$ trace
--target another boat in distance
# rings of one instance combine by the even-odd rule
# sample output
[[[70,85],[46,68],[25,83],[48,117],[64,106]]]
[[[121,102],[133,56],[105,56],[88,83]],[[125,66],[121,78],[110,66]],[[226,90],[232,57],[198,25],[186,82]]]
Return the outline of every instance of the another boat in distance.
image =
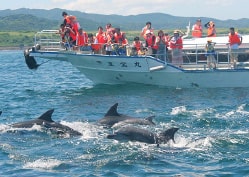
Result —
[[[122,84],[133,83],[146,84],[177,88],[209,88],[232,87],[249,87],[249,35],[242,35],[243,39],[243,42],[238,50],[238,61],[236,67],[230,64],[230,52],[228,43],[228,36],[218,37],[211,38],[216,43],[215,48],[216,68],[209,69],[207,66],[207,60],[205,46],[207,42],[207,38],[184,38],[183,43],[183,64],[178,66],[171,63],[171,49],[169,49],[163,60],[156,57],[158,56],[151,56],[150,53],[145,53],[141,55],[131,55],[129,46],[127,46],[125,54],[121,54],[115,53],[111,55],[106,55],[101,52],[94,52],[91,50],[85,51],[73,50],[69,48],[65,49],[65,47],[61,45],[61,40],[57,30],[44,30],[35,34],[35,43],[33,47],[25,50],[24,53],[26,63],[30,69],[35,69],[40,65],[36,63],[36,59],[41,58],[52,60],[57,60],[70,62],[75,67],[95,84]]]

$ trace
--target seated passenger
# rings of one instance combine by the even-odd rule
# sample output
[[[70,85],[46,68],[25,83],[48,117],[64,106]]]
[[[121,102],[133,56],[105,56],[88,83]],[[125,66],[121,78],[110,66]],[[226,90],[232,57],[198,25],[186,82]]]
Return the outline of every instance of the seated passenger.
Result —
[[[89,50],[88,43],[88,36],[86,32],[82,30],[84,29],[80,28],[76,36],[76,43],[77,47],[81,50]]]
[[[114,46],[115,48],[114,49],[118,55],[122,55],[126,54],[126,45],[128,45],[128,39],[127,41],[125,33],[120,31],[120,28],[115,28],[114,41],[115,45]]]
[[[143,45],[139,38],[140,37],[135,37],[133,43],[132,44],[132,48],[131,55],[143,55],[144,54],[143,49]]]

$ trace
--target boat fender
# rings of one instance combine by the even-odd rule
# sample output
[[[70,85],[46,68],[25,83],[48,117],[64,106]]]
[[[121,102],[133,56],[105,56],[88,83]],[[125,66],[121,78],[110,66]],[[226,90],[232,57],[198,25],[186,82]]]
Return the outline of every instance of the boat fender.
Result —
[[[30,54],[30,50],[29,52],[30,49],[26,49],[24,52],[25,61],[29,69],[37,69],[39,65],[37,63],[33,56],[28,55]]]
[[[40,50],[41,48],[40,44],[36,44],[35,47],[36,50]]]

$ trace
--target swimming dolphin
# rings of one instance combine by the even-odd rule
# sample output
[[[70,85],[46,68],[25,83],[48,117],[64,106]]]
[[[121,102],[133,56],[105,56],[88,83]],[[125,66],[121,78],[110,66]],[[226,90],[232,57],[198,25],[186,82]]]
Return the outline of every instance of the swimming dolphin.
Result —
[[[147,130],[141,128],[130,126],[126,126],[128,127],[123,127],[119,129],[113,134],[107,135],[107,138],[110,139],[115,139],[120,141],[124,140],[133,141],[137,141],[146,143],[151,144],[155,144],[160,145],[158,144],[163,144],[167,143],[167,142],[172,139],[174,143],[175,142],[174,138],[174,134],[178,131],[179,128],[171,128],[159,134],[158,135]]]
[[[39,117],[38,118],[33,120],[16,123],[11,125],[11,127],[16,128],[30,128],[34,126],[35,125],[39,125],[47,129],[54,131],[58,134],[68,134],[71,136],[77,136],[82,135],[80,132],[76,131],[69,127],[53,121],[51,117],[54,111],[54,109],[50,109],[44,113]]]
[[[123,114],[119,114],[117,111],[118,103],[115,103],[114,105],[110,107],[110,108],[105,115],[104,118],[100,119],[98,122],[98,123],[106,126],[111,127],[115,124],[120,122],[125,121],[122,123],[134,124],[134,123],[138,124],[147,125],[155,125],[155,124],[152,120],[154,116],[153,116],[143,119],[131,117]]]
[[[119,122],[114,124],[112,127],[112,128],[116,128],[124,126],[129,124],[144,125],[155,125],[154,121],[153,123],[153,118],[156,116],[151,116],[144,119],[136,118],[125,119],[127,120],[121,121]]]

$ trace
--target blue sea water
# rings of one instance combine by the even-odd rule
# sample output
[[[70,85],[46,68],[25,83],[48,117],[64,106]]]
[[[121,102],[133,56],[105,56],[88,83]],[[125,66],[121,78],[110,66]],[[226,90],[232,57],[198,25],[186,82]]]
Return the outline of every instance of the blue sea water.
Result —
[[[69,63],[56,61],[50,61],[42,65],[35,71],[29,70],[24,62],[23,51],[0,51],[0,108],[3,112],[0,118],[0,176],[109,176],[185,176],[249,176],[249,92],[247,88],[197,89],[182,89],[166,88],[144,85],[100,85],[96,86]],[[120,142],[106,138],[113,130],[98,126],[96,123],[114,103],[119,103],[118,112],[127,115],[142,118],[154,115],[156,126],[152,127],[147,126],[143,127],[157,133],[172,127],[178,127],[179,131],[175,135],[175,143],[171,142],[159,146],[136,142]],[[59,138],[52,135],[37,126],[25,129],[12,129],[10,124],[36,118],[46,111],[51,108],[55,109],[52,117],[54,121],[59,122],[81,132],[83,136]]]

